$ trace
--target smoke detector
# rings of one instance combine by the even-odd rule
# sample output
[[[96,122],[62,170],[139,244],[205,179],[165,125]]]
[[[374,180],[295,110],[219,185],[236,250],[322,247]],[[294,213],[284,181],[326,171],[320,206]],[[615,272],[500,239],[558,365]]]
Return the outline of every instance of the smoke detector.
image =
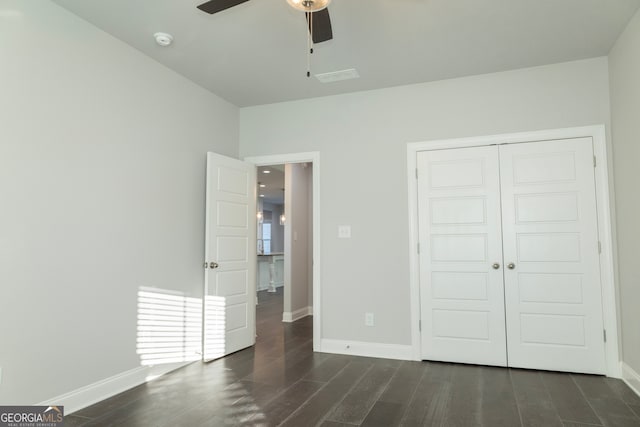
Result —
[[[172,44],[173,40],[173,36],[167,33],[162,32],[158,32],[153,35],[157,44],[163,47],[166,47]]]

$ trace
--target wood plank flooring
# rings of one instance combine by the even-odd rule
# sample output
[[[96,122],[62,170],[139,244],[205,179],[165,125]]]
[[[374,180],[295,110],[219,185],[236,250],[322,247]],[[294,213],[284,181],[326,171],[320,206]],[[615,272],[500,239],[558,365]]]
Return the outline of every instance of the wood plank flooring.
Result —
[[[430,362],[409,362],[318,353],[312,352],[312,318],[308,317],[290,324],[282,323],[282,291],[275,294],[259,292],[256,346],[208,364],[196,363],[65,417],[65,426],[236,426],[341,427],[364,426],[372,427],[421,426],[553,427],[640,426],[640,398],[621,381],[604,377]]]

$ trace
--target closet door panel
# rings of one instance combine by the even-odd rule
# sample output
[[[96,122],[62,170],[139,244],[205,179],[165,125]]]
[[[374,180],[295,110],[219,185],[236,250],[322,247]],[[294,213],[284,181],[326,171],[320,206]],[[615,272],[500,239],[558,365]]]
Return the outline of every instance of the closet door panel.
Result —
[[[422,359],[506,366],[506,354],[500,218],[498,155],[497,147],[487,147],[431,151],[418,153],[418,197],[419,221],[422,342]]]
[[[605,373],[605,368],[594,173],[591,138],[503,145],[499,147],[500,157],[504,256],[505,268],[505,299],[509,366],[588,373]]]

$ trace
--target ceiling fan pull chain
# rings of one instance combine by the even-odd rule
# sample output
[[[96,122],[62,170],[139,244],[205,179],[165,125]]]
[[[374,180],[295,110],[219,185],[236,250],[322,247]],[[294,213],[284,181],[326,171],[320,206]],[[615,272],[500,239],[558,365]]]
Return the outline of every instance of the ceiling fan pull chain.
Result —
[[[331,3],[332,0],[286,0],[291,7],[296,10],[305,13],[306,24],[308,32],[307,61],[307,77],[311,77],[311,55],[314,54],[314,43],[321,43],[333,39],[333,34],[327,6]],[[246,2],[250,0],[209,0],[197,6],[198,9],[209,14],[214,14]],[[318,34],[314,34],[314,15],[318,14]]]
[[[307,77],[310,78],[311,72],[310,74],[311,64],[311,55],[313,52],[312,42],[313,20],[313,14],[310,12],[308,12],[309,22],[308,42],[307,61]]]

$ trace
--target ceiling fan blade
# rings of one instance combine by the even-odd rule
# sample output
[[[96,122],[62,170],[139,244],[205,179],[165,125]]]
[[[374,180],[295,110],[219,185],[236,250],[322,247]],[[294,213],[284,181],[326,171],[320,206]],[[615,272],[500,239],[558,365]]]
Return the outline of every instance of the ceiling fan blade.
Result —
[[[316,12],[312,12],[313,16],[313,29],[312,38],[314,43],[319,43],[327,41],[333,38],[331,23],[328,10],[326,8]],[[310,20],[309,13],[306,13],[306,18],[311,32],[311,24]]]
[[[222,11],[248,1],[249,0],[211,0],[199,5],[197,8],[207,13],[212,14]]]

